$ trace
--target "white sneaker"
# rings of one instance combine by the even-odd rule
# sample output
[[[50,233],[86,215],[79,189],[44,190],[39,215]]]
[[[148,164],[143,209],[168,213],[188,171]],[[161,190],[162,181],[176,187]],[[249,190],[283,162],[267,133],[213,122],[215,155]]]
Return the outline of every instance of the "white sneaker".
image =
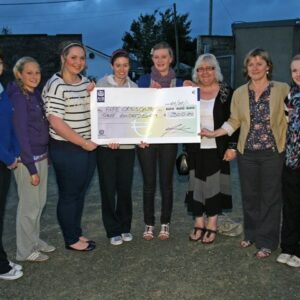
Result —
[[[25,261],[36,262],[40,262],[45,261],[49,259],[49,256],[46,255],[38,251],[35,251],[29,255],[25,260]]]
[[[0,279],[9,280],[15,280],[23,276],[23,272],[14,268],[12,268],[9,272],[2,274],[0,274]]]
[[[132,241],[133,237],[131,233],[122,233],[121,236],[123,241],[127,242]]]
[[[38,247],[38,251],[40,251],[46,253],[54,252],[56,249],[55,247],[51,245],[45,244],[44,246]]]
[[[294,255],[295,256],[293,256],[288,260],[286,264],[292,267],[300,267],[300,258]]]
[[[121,245],[123,242],[123,240],[121,236],[117,236],[110,238],[110,243],[113,245]]]
[[[162,224],[161,227],[161,231],[159,232],[158,239],[162,240],[166,240],[169,239],[169,224]]]
[[[22,270],[22,266],[11,261],[9,261],[9,265],[14,269],[20,271]]]
[[[279,263],[285,264],[289,261],[292,256],[292,255],[284,253],[282,253],[277,257],[276,261]]]

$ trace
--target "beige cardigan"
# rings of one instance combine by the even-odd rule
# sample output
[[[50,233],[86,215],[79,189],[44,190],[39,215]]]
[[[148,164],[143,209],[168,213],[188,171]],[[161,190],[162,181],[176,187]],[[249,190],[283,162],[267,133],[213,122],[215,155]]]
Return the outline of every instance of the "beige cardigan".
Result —
[[[235,90],[231,104],[231,114],[229,119],[222,126],[228,133],[229,136],[240,127],[240,133],[237,147],[240,153],[244,153],[245,144],[250,128],[250,111],[249,102],[248,83]],[[279,153],[284,152],[287,124],[284,108],[284,101],[289,91],[289,86],[285,83],[272,81],[273,87],[271,88],[270,101],[270,123],[272,132],[274,136],[277,148]]]

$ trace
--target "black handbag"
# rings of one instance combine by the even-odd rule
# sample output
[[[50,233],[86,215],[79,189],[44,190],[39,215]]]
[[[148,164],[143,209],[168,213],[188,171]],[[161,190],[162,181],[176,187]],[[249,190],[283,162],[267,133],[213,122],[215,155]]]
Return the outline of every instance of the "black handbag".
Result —
[[[188,175],[189,171],[187,154],[188,153],[184,152],[177,157],[176,161],[176,165],[177,171],[179,175]]]

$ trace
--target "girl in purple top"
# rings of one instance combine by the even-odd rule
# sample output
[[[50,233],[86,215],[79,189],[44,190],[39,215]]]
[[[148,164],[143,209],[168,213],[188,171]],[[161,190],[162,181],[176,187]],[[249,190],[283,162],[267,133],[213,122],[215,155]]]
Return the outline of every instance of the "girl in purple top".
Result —
[[[9,280],[14,280],[23,277],[22,266],[9,261],[3,247],[2,240],[3,226],[5,207],[11,176],[11,170],[17,167],[17,158],[19,155],[19,148],[12,122],[13,111],[12,106],[0,82],[0,157],[0,279]],[[3,57],[0,52],[0,75],[2,74],[4,67]]]
[[[14,126],[21,149],[21,153],[17,168],[14,173],[16,179],[19,198],[19,202],[17,212],[16,231],[17,237],[17,252],[16,259],[22,261],[46,261],[49,257],[41,252],[51,252],[55,250],[55,247],[49,245],[40,238],[40,218],[46,202],[47,194],[48,161],[47,157],[48,137],[48,123],[43,108],[43,102],[40,94],[36,88],[39,84],[41,79],[40,67],[36,60],[30,57],[23,57],[17,61],[13,69],[16,80],[7,89],[15,111],[13,120]]]

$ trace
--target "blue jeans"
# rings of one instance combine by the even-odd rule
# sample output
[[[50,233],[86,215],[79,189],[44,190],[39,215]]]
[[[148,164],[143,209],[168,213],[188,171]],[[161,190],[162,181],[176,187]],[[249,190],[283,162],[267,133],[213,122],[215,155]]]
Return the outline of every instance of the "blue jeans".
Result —
[[[50,144],[50,154],[56,175],[56,178],[58,186],[59,196],[57,208],[57,215],[59,223],[61,227],[66,245],[71,245],[77,242],[82,235],[81,222],[85,195],[94,173],[96,165],[96,151],[86,151],[80,147],[71,143],[62,141],[58,141],[51,139]]]

